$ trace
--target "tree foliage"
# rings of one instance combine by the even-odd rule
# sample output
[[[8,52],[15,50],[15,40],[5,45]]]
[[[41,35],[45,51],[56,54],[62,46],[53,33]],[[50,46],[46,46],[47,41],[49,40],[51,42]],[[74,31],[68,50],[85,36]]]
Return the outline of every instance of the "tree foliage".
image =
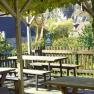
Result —
[[[25,5],[29,2],[28,7],[25,8],[24,14],[28,14],[28,11],[31,11],[29,13],[32,15],[34,15],[45,12],[48,8],[49,10],[50,11],[55,8],[60,7],[64,7],[65,5],[65,7],[69,5],[70,4],[74,4],[78,3],[81,7],[82,5],[83,10],[85,10],[90,14],[93,19],[93,22],[92,27],[94,28],[94,4],[94,0],[19,0],[19,9],[20,13],[22,9],[23,10]],[[10,8],[15,11],[15,5],[14,7],[15,3],[15,0],[0,0],[0,10],[3,11],[8,12],[8,11],[4,9],[3,3],[6,2],[7,2]],[[93,29],[92,28],[93,34],[94,36],[94,29]]]
[[[59,46],[66,47],[64,46],[68,47],[68,43],[67,38],[69,37],[69,33],[72,32],[73,28],[73,23],[71,19],[66,20],[62,22],[57,22],[55,18],[51,19],[49,19],[46,23],[45,27],[47,31],[48,29],[49,32],[47,33],[50,33],[52,37],[52,46]],[[65,42],[66,42],[66,43],[65,44]]]
[[[89,49],[92,47],[93,47],[93,36],[92,38],[93,33],[91,32],[92,30],[92,26],[90,25],[86,25],[84,29],[83,28],[83,33],[79,38],[79,45]]]
[[[46,23],[45,27],[49,32],[50,33],[52,34],[54,39],[66,37],[68,37],[69,32],[71,32],[73,27],[73,23],[71,19],[66,20],[61,22],[58,22],[54,19],[49,19]]]
[[[29,5],[28,6],[25,10],[27,10],[32,11],[29,13],[34,14],[46,12],[44,11],[47,9],[51,10],[50,11],[55,8],[58,7],[62,7],[66,5],[69,5],[70,3],[73,4],[77,3],[77,0],[23,0],[19,0],[19,7],[20,9],[24,7],[25,4],[29,1],[30,1]],[[6,1],[13,10],[14,8],[14,0],[6,0]],[[1,11],[5,11],[5,12],[7,11],[3,8],[2,3],[1,1],[2,1],[4,0],[1,0],[0,7]],[[80,0],[78,1],[82,1],[84,0]]]
[[[7,54],[11,52],[12,48],[12,46],[6,42],[4,38],[3,39],[1,32],[0,34],[0,54]]]

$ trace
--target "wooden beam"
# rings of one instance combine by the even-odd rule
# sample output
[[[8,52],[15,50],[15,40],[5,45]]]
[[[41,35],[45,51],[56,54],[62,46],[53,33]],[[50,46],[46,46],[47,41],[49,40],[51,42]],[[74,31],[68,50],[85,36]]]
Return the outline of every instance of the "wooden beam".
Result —
[[[7,0],[0,0],[0,4],[14,17],[16,22],[15,28],[16,30],[16,41],[17,55],[17,66],[19,71],[18,71],[19,85],[20,89],[19,94],[24,94],[24,90],[23,77],[23,69],[22,56],[22,52],[21,39],[21,28],[20,30],[21,26],[21,22],[19,10],[18,3],[19,5],[19,0],[14,0],[14,3],[15,11],[10,7],[6,1]]]
[[[16,15],[12,8],[10,7],[6,1],[7,0],[0,0],[0,4],[10,13],[13,17],[16,17]]]
[[[92,6],[91,8],[89,4],[86,0],[84,3],[85,5],[83,6],[86,6],[88,10],[91,14],[94,18],[94,11],[92,10]]]
[[[93,13],[92,8],[88,7],[88,3],[86,3],[85,0],[82,4],[83,9],[93,17],[94,17],[94,11]],[[81,7],[81,2],[77,1],[77,2]]]
[[[0,0],[0,4],[9,12],[6,14],[3,15],[11,14],[13,17],[16,17],[16,14],[13,9],[9,6],[5,0]],[[28,24],[22,16],[20,13],[21,20],[26,24]]]
[[[34,15],[31,20],[30,18],[29,25],[29,29],[31,26],[31,24],[35,17]]]
[[[21,14],[25,11],[23,10],[27,10],[26,9],[29,5],[31,1],[32,0],[26,0],[26,1],[20,11],[20,15]]]

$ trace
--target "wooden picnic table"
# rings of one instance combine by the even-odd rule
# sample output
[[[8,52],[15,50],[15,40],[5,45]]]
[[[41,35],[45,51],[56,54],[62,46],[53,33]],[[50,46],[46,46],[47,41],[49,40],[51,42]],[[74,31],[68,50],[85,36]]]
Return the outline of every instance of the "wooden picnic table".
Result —
[[[15,70],[15,68],[1,68],[0,66],[0,76],[1,74],[0,82],[0,86],[2,86],[6,78],[7,73],[9,73],[11,71]]]
[[[33,60],[34,61],[35,60],[35,61],[46,61],[46,63],[43,63],[48,65],[48,69],[49,71],[51,70],[51,64],[52,62],[59,61],[59,67],[60,67],[60,75],[62,77],[62,68],[64,68],[67,69],[67,75],[69,75],[69,70],[73,69],[74,70],[74,76],[76,76],[76,68],[78,68],[79,67],[79,65],[75,65],[75,64],[62,64],[62,60],[64,60],[68,58],[63,56],[31,56],[31,55],[24,55],[22,57],[23,60]],[[8,57],[8,59],[13,59],[14,60],[14,59],[17,59],[17,56],[11,56],[11,57]],[[47,64],[48,63],[48,64]],[[55,64],[54,65],[55,65]]]
[[[89,78],[81,77],[67,76],[62,76],[64,77],[60,77],[50,81],[47,81],[46,84],[50,85],[48,86],[54,85],[58,87],[59,87],[62,92],[62,94],[68,94],[68,88],[66,87],[71,87],[72,89],[72,94],[77,94],[77,92],[79,88],[82,89],[93,89],[94,91],[94,78]]]
[[[57,61],[59,61],[60,67],[60,75],[62,78],[62,60],[67,59],[67,57],[61,56],[36,56],[26,55],[22,55],[22,59],[25,60],[30,60],[35,61],[33,60],[38,61],[44,61],[48,63],[48,70],[50,71],[51,70],[50,65],[50,63]],[[12,59],[13,60],[17,59],[17,56],[10,56],[12,57],[8,57],[8,59]]]

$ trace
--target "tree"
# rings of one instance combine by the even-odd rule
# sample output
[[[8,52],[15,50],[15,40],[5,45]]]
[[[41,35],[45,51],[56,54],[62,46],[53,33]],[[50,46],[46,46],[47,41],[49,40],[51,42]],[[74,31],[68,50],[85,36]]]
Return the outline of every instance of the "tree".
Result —
[[[83,33],[81,34],[78,41],[79,41],[80,46],[82,46],[89,49],[92,47],[93,47],[93,41],[92,36],[92,32],[89,31],[92,31],[92,28],[90,24],[88,26],[87,24],[83,30]]]
[[[77,1],[78,4],[82,6],[82,9],[88,12],[92,18],[93,22],[92,20],[92,29],[93,37],[92,35],[93,39],[93,44],[94,42],[94,0],[83,0],[83,2]]]

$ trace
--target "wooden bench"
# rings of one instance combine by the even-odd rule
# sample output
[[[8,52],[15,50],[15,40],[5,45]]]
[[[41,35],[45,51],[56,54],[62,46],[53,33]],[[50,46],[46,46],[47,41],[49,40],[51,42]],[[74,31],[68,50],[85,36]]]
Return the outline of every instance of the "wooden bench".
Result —
[[[62,69],[66,69],[67,76],[69,76],[69,71],[72,70],[74,71],[72,72],[75,77],[76,75],[76,69],[80,67],[80,65],[72,64],[62,64]],[[38,62],[40,63],[31,63],[30,65],[39,67],[46,68],[47,70],[48,66],[48,63],[42,63]],[[57,68],[59,69],[60,72],[60,64],[56,63],[50,63],[50,69]]]
[[[27,69],[23,69],[23,73],[26,74],[28,74],[35,75],[36,83],[36,90],[38,90],[38,81],[39,77],[38,76],[42,75],[44,79],[44,83],[47,79],[46,78],[47,73],[48,75],[49,73],[49,81],[51,78],[51,74],[50,73],[52,72],[43,70],[37,70]]]
[[[48,73],[49,75],[49,79],[48,79],[49,81],[51,78],[51,72],[49,71],[41,70],[37,70],[27,69],[23,69],[23,72],[24,74],[35,75],[36,85],[36,90],[38,90],[38,83],[39,81],[38,80],[40,75],[44,77],[43,78],[44,82],[47,81],[47,78],[46,80],[47,77],[46,78],[47,75]],[[18,70],[17,68],[16,70],[11,73],[15,73],[16,72],[17,74]],[[11,79],[9,80],[13,80],[15,81],[14,85],[15,83],[16,85],[16,79]]]
[[[8,76],[7,75],[6,80],[11,81],[13,81],[14,82],[15,94],[19,94],[19,81],[18,77],[13,76],[15,77],[12,76]]]
[[[77,69],[77,74],[79,75],[80,74],[91,75],[93,78],[94,74],[94,70],[90,70],[82,69]]]
[[[78,89],[89,89],[94,90],[94,78],[78,77],[70,76],[64,76],[62,77],[61,77],[54,79],[50,81],[48,81],[45,83],[49,86],[54,86],[59,87],[62,92],[62,94],[68,94],[68,89],[69,87],[72,88],[72,93],[70,94],[79,94],[77,93]]]
[[[19,88],[20,90],[19,84],[19,80],[17,76],[6,76],[6,80],[9,81],[13,81],[14,82],[14,86],[15,94],[19,94]],[[24,77],[23,80],[26,80],[26,77]]]

